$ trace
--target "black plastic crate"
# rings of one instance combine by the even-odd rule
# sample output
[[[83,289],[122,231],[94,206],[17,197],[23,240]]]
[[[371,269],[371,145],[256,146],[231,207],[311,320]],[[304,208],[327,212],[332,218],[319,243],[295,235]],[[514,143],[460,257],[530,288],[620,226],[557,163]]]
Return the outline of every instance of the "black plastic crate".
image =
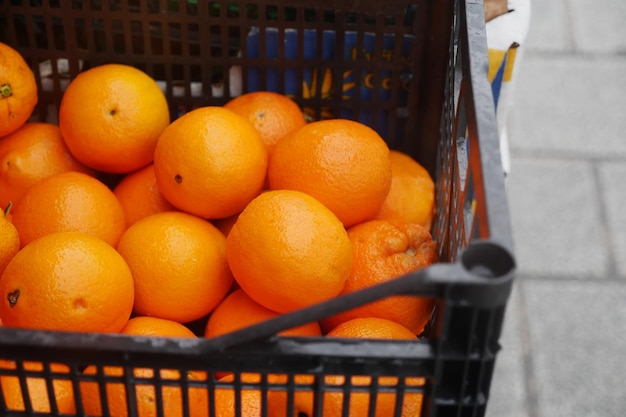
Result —
[[[103,391],[106,382],[124,384],[127,394],[147,383],[157,387],[183,387],[183,415],[188,415],[189,387],[203,388],[211,399],[217,387],[257,388],[265,400],[269,392],[287,391],[291,401],[302,391],[315,393],[314,415],[321,415],[324,392],[342,390],[345,394],[395,392],[397,404],[416,391],[423,395],[422,416],[484,416],[506,305],[514,278],[515,263],[493,101],[487,77],[487,55],[482,0],[336,0],[331,3],[306,0],[165,1],[149,0],[0,0],[0,40],[14,46],[34,69],[41,95],[33,119],[55,121],[57,108],[68,80],[86,68],[112,61],[137,66],[161,82],[175,116],[198,106],[220,105],[242,92],[267,88],[290,95],[314,118],[347,117],[360,120],[378,130],[391,147],[405,151],[425,166],[437,181],[437,213],[432,232],[439,246],[440,263],[385,284],[323,303],[217,338],[190,340],[36,331],[0,328],[0,360],[15,361],[15,368],[0,367],[0,377],[17,376],[25,394],[26,378],[42,377],[51,393],[54,381],[70,380],[76,393],[81,383],[94,380]],[[428,327],[417,342],[275,337],[276,332],[394,294],[409,294],[433,297],[437,303]],[[49,413],[35,414],[28,395],[24,395],[24,412],[8,410],[0,389],[1,416],[60,415],[54,402]],[[154,378],[145,380],[132,373],[137,368],[180,370],[181,379]],[[372,385],[330,385],[325,376],[372,376]],[[424,377],[424,384],[378,385],[378,376]],[[104,366],[119,366],[125,371],[122,377],[104,375]],[[216,374],[235,372],[234,382],[217,382]],[[241,381],[241,373],[260,373],[260,382]],[[294,375],[312,375],[311,384],[297,385]],[[33,370],[23,364],[30,361],[44,363],[43,370]],[[137,408],[133,395],[127,397],[131,417]],[[276,383],[268,375],[285,374],[289,380]],[[191,370],[204,371],[204,378],[187,378]],[[51,363],[67,364],[69,372],[58,372]],[[96,375],[82,373],[88,365],[96,365]],[[76,395],[77,415],[83,415],[82,403]],[[350,80],[359,88],[345,89]],[[313,74],[326,81],[313,83]]]

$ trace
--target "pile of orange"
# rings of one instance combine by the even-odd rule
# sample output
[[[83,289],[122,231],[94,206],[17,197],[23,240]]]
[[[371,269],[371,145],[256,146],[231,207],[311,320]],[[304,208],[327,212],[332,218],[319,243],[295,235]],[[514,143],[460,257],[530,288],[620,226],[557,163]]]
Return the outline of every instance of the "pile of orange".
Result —
[[[16,51],[0,42],[0,192],[0,319],[3,326],[35,329],[98,332],[167,337],[214,337],[415,271],[438,261],[437,248],[429,232],[434,213],[434,184],[427,171],[407,154],[391,150],[377,132],[362,123],[344,119],[306,122],[300,107],[289,96],[263,91],[244,94],[221,106],[199,107],[171,121],[167,100],[156,82],[145,73],[127,65],[107,64],[84,70],[69,83],[60,103],[58,124],[29,121],[38,97],[32,74]],[[400,295],[279,333],[283,336],[417,338],[429,319],[433,306],[430,300]],[[100,414],[102,399],[95,384],[84,383],[80,389],[89,413]],[[124,387],[108,384],[106,393],[109,406],[126,416]],[[160,393],[168,414],[180,415],[181,389],[172,388]],[[149,383],[137,392],[140,415],[152,412],[156,395]],[[0,378],[5,399],[17,409],[24,409],[12,379]],[[206,391],[189,393],[194,415],[206,416]],[[378,397],[376,416],[393,410],[394,395]],[[253,390],[244,395],[251,410],[258,410],[259,395]],[[67,384],[59,384],[59,409],[66,410]],[[334,416],[345,402],[341,396],[331,396],[328,406],[340,407],[327,413]],[[42,381],[33,377],[27,388],[41,397]],[[232,405],[233,391],[219,389],[215,396]],[[367,408],[369,396],[354,395],[355,409]],[[406,404],[406,415],[422,405],[418,395]],[[161,379],[182,379],[178,370],[163,371]],[[153,371],[137,369],[135,377],[154,378]],[[108,375],[121,375],[121,368],[100,370]],[[233,415],[232,409],[223,405],[217,415]],[[296,402],[306,409],[311,399],[304,397]],[[207,378],[200,373],[187,378]]]

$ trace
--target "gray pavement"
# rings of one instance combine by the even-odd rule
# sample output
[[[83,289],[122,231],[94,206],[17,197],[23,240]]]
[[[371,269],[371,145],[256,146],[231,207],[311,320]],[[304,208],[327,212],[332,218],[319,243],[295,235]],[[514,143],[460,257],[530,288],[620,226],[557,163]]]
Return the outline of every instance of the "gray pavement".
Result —
[[[623,382],[626,370],[626,144],[626,32],[626,0],[533,0],[531,26],[517,78],[514,106],[509,119],[509,138],[511,150],[511,170],[507,184],[518,265],[518,278],[508,306],[502,342],[503,349],[498,357],[487,412],[487,417],[626,417],[626,387]]]

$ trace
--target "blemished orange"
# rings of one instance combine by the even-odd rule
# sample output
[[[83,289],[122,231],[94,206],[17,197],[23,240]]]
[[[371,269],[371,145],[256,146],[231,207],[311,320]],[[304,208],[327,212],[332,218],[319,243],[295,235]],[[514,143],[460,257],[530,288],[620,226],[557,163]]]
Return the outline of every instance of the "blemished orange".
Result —
[[[170,123],[169,107],[164,94],[154,79],[144,72],[131,66],[111,63],[90,68],[82,72],[72,79],[62,97],[59,109],[59,126],[68,147],[74,156],[86,165],[100,171],[114,173],[127,173],[138,169],[152,162],[154,151],[159,135]]]
[[[353,247],[353,267],[341,294],[349,293],[381,283],[435,263],[438,259],[436,244],[429,232],[423,226],[409,223],[393,223],[382,220],[370,220],[351,227],[347,232]],[[320,322],[325,333],[340,323],[358,317],[376,317],[388,319],[401,324],[416,333],[420,332],[429,320],[433,306],[433,301],[427,298],[412,296],[393,296],[328,317]]]
[[[420,224],[430,230],[435,211],[435,184],[428,171],[409,155],[397,150],[390,150],[392,173],[391,187],[387,196],[380,209],[374,218],[399,222]]]
[[[277,143],[285,136],[293,131],[306,124],[304,114],[296,102],[287,96],[279,93],[267,91],[257,91],[243,94],[230,100],[223,106],[247,118],[255,127],[259,131],[270,156]]]
[[[106,401],[109,413],[107,416],[124,417],[156,417],[160,415],[171,417],[182,417],[186,415],[190,417],[208,417],[208,392],[206,388],[194,387],[189,387],[187,392],[188,400],[189,414],[183,414],[183,392],[180,386],[172,385],[181,380],[181,372],[173,369],[160,369],[159,374],[159,379],[163,385],[160,390],[160,401],[157,401],[157,393],[153,382],[156,378],[154,369],[149,368],[134,368],[133,376],[137,381],[135,387],[135,397],[137,409],[137,414],[129,414],[127,403],[127,392],[122,382],[106,382],[106,399],[102,398],[97,383],[93,382],[80,382],[80,389],[83,408],[88,416],[103,416],[103,400]],[[107,366],[100,372],[108,377],[117,377],[123,380],[124,368]],[[205,380],[207,375],[202,372],[188,372],[186,376],[187,380]],[[92,365],[85,369],[84,374],[93,376],[98,370]],[[161,408],[162,414],[158,414],[157,408]]]
[[[9,327],[50,330],[88,332],[119,332],[129,320],[133,304],[133,278],[126,262],[113,247],[99,238],[81,232],[58,232],[41,237],[20,250],[7,265],[0,281],[0,318],[4,326]]]
[[[2,206],[0,206],[0,278],[4,270],[10,261],[20,249],[20,243],[18,231],[12,223],[7,217],[11,209],[12,205],[10,202],[2,211]]]
[[[204,335],[206,337],[214,337],[265,321],[280,315],[280,313],[270,310],[255,301],[251,298],[240,288],[230,293],[214,310],[208,319]],[[321,336],[321,329],[319,323],[315,321],[310,323],[282,331],[278,335],[287,336]]]
[[[49,374],[44,374],[44,365],[39,362],[22,362],[23,369],[29,372],[41,372],[41,376],[30,376],[26,378],[27,393],[23,391],[18,376],[0,375],[0,385],[7,408],[12,411],[26,411],[24,399],[27,394],[34,412],[50,413],[52,409],[50,402],[54,401],[59,412],[63,414],[75,414],[74,393],[71,380]],[[68,374],[70,368],[66,365],[52,362],[49,366],[49,371],[55,374]],[[17,370],[17,365],[14,361],[0,360],[0,369],[9,370]],[[52,379],[52,396],[48,395],[47,381]]]
[[[326,336],[331,337],[389,340],[417,340],[416,335],[399,324],[389,320],[374,318],[358,318],[345,323]],[[323,394],[323,416],[328,417],[343,417],[344,393],[340,391],[329,391]],[[351,417],[362,417],[369,416],[370,399],[371,393],[354,391],[349,394],[349,411],[347,415]],[[373,388],[377,390],[374,416],[379,417],[395,416],[396,393]],[[269,392],[268,401],[268,417],[286,416],[288,409],[286,392],[281,390],[274,390]],[[313,415],[314,397],[312,391],[300,390],[294,394],[293,415]],[[402,410],[400,415],[404,417],[420,416],[423,397],[421,393],[405,393],[402,399]],[[398,385],[398,377],[392,376],[379,376],[376,384],[387,389]],[[339,387],[345,385],[346,377],[342,375],[329,375],[324,378],[325,384]],[[372,376],[352,376],[350,382],[352,386],[361,386],[366,387],[372,385]],[[313,375],[299,375],[295,377],[295,384],[306,385],[314,385],[314,379]],[[407,387],[418,387],[424,384],[424,379],[420,377],[408,377],[403,381]]]
[[[161,405],[164,416],[173,417],[183,416],[183,393],[179,386],[163,384],[160,394],[161,402],[157,405],[156,389],[149,381],[155,378],[155,370],[148,368],[134,368],[133,373],[134,377],[139,379],[143,378],[148,380],[139,382],[135,387],[135,397],[137,404],[137,417],[157,417],[157,407]],[[152,337],[172,337],[193,338],[197,337],[190,331],[184,331],[185,327],[181,324],[157,318],[140,316],[131,318],[126,327],[122,330],[121,334]],[[122,417],[128,416],[126,391],[122,383],[111,382],[106,384],[106,402],[111,416]],[[102,399],[98,385],[94,382],[80,382],[80,391],[86,414],[93,416],[103,416]],[[194,417],[208,417],[208,392],[205,388],[189,387],[188,392],[189,416]],[[177,381],[181,379],[181,372],[173,369],[160,369],[159,374],[161,379],[168,381]],[[112,377],[120,377],[124,375],[123,367],[108,367],[102,369],[103,374]],[[202,371],[189,371],[186,375],[186,379],[199,381],[206,380],[207,374]],[[94,365],[90,365],[83,372],[88,375],[93,375],[98,371]]]
[[[76,171],[94,175],[94,171],[81,163],[72,156],[63,139],[58,125],[49,123],[27,122],[14,132],[0,139],[0,206],[6,206],[10,200],[16,205],[26,189],[40,180],[61,172]]]
[[[352,266],[352,249],[347,233],[339,219],[318,200],[302,192],[289,190],[266,191],[252,201],[240,214],[227,237],[227,259],[234,277],[242,289],[256,302],[273,311],[285,313],[333,298],[341,292]]]
[[[124,211],[117,198],[107,186],[96,178],[86,174],[74,171],[56,174],[41,180],[34,184],[25,191],[21,198],[13,208],[12,220],[19,234],[22,247],[40,237],[50,233],[64,231],[76,231],[90,234],[102,239],[114,247],[127,226]]]
[[[158,186],[167,200],[180,210],[209,219],[229,217],[241,211],[264,187],[267,172],[268,156],[259,133],[247,119],[231,110],[216,106],[207,106],[190,111],[171,123],[164,131],[158,141],[154,156],[155,173]]]
[[[124,176],[121,181],[112,189],[124,209],[127,225],[129,226],[141,219],[150,215],[166,211],[173,211],[177,209],[166,200],[157,185],[153,163],[145,167]]]
[[[388,145],[374,130],[359,122],[341,119],[331,119],[312,122],[284,137],[276,146],[270,160],[268,171],[269,189],[289,189],[304,192],[314,197],[327,207],[348,227],[373,217],[380,208],[391,186],[391,164]]]
[[[10,134],[27,122],[33,111],[38,101],[38,89],[33,72],[19,52],[11,46],[4,43],[0,42],[0,137]]]
[[[192,338],[196,336],[189,328],[182,324],[171,320],[148,316],[136,316],[131,318],[120,332],[122,334],[144,336],[173,337],[185,337]]]
[[[187,213],[174,211],[154,214],[138,221],[127,229],[122,236],[117,247],[118,251],[127,262],[132,272],[135,284],[135,299],[134,310],[136,314],[158,317],[183,323],[187,323],[202,318],[212,311],[227,294],[232,286],[233,278],[226,260],[226,241],[224,235],[207,220]]]

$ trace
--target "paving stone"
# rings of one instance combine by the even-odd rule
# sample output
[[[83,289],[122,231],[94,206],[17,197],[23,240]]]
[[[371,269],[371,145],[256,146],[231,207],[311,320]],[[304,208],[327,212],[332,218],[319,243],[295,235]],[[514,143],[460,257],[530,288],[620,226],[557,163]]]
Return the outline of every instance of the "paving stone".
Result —
[[[623,330],[626,326],[626,283],[617,282],[538,280],[524,280],[523,287],[530,326],[530,339],[534,373],[537,385],[539,417],[569,417],[574,416],[597,417],[621,417],[626,415],[626,391],[623,384],[626,367],[624,356],[626,349],[626,334]]]
[[[623,139],[623,133],[626,129],[626,120],[623,116],[623,110],[626,106],[626,76],[626,57],[611,57],[601,58],[557,55],[549,56],[526,53],[518,74],[514,106],[510,113],[509,137],[512,154],[516,149],[546,153],[559,153],[572,154],[587,157],[603,157],[626,156],[626,143]]]
[[[550,51],[572,51],[574,46],[569,25],[566,0],[531,0],[531,18],[529,32],[526,42],[526,48],[531,50]]]
[[[622,279],[626,279],[626,217],[625,213],[626,201],[626,187],[624,187],[624,180],[626,177],[626,160],[617,162],[605,162],[600,164],[599,171],[601,186],[602,200],[606,208],[607,224],[607,228],[609,235],[609,242],[608,249],[612,255],[616,264],[617,273]]]
[[[626,26],[624,22],[626,18],[626,3],[622,0],[596,0],[592,2],[587,0],[568,0],[570,22],[570,26],[575,49],[580,52],[587,53],[626,53]],[[542,3],[550,3],[552,2],[543,0]]]
[[[485,417],[530,417],[526,404],[526,396],[524,370],[523,346],[520,326],[521,312],[519,306],[518,286],[516,283],[508,303],[500,343],[502,348],[498,355],[491,385],[490,396]]]
[[[604,230],[601,226],[601,210],[592,163],[580,160],[545,158],[514,157],[512,161],[512,172],[507,183],[516,259],[518,266],[518,273],[527,276],[582,277],[593,279],[600,279],[606,276],[608,268],[607,242]]]

